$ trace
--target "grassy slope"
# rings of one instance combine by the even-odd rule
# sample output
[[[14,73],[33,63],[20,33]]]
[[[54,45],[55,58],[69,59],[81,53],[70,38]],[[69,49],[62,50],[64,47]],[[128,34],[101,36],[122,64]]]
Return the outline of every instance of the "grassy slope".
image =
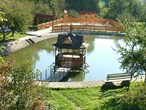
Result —
[[[11,36],[11,34],[7,35],[6,38],[7,41],[12,40],[16,40],[16,39],[26,36],[23,34],[17,33],[16,32],[14,36]],[[2,34],[0,32],[0,42],[2,39]]]
[[[97,88],[91,88],[73,89],[59,89],[49,90],[50,91],[50,95],[48,95],[47,100],[48,101],[50,102],[53,101],[53,104],[57,110],[108,110],[115,110],[119,109],[117,104],[115,100],[111,100],[116,96],[121,96],[123,93],[127,92],[127,88],[123,88],[119,89],[110,90],[103,92],[100,91],[100,87],[95,87]],[[133,83],[130,87],[130,91],[131,90],[138,84]],[[48,91],[48,89],[46,90]]]

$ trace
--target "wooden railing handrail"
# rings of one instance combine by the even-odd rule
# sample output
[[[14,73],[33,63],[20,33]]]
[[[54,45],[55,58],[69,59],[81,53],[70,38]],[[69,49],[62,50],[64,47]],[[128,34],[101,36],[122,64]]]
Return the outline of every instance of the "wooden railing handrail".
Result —
[[[96,25],[96,28],[99,28],[99,26],[97,26],[97,24],[104,25],[100,28],[104,29],[103,28],[108,31],[108,30],[110,31],[114,30],[112,31],[121,31],[122,29],[119,23],[116,21],[109,19],[103,19],[95,17],[87,18],[82,17],[78,18],[73,18],[65,17],[67,18],[59,19],[55,20],[40,24],[38,24],[38,29],[42,29],[49,28],[51,25],[52,29],[52,32],[57,31],[55,30],[55,26],[56,26],[60,27],[60,31],[62,31],[62,28],[66,26],[64,25],[70,25],[70,29],[69,27],[70,30],[72,26],[77,24],[73,24],[75,23],[79,23],[79,25],[82,25],[83,24],[88,27],[90,25],[94,26],[95,27]],[[91,29],[90,27],[89,30]]]

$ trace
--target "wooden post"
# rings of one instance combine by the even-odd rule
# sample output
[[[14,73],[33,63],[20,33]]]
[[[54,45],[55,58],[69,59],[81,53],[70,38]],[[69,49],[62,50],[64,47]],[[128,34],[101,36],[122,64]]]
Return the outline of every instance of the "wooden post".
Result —
[[[53,28],[53,24],[54,26],[53,22],[53,18],[52,20],[52,32],[54,31]]]
[[[72,24],[70,22],[70,31],[71,33],[73,29],[72,28]]]
[[[61,26],[61,32],[62,30],[62,24]]]

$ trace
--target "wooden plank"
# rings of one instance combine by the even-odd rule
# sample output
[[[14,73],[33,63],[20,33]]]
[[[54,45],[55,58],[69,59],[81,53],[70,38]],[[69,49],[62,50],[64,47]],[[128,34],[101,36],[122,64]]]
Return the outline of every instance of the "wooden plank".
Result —
[[[127,75],[127,74],[131,75],[131,73],[117,73],[113,74],[107,74],[111,76],[114,75]]]
[[[122,80],[120,79],[126,80],[124,79],[131,80],[132,78],[132,74],[130,73],[117,73],[115,74],[108,74],[107,77],[107,81],[112,80],[120,80],[118,79]]]
[[[119,74],[120,75],[109,75],[107,76],[108,78],[113,77],[122,77],[131,76],[131,73],[130,75],[128,74],[123,75]]]

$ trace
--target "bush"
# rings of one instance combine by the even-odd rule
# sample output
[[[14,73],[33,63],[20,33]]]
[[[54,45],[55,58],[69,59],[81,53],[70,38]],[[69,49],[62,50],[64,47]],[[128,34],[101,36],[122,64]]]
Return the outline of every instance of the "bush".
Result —
[[[78,12],[75,10],[68,10],[68,16],[74,18],[76,18],[80,16]]]
[[[12,61],[1,65],[0,66],[0,100],[1,110],[36,110],[33,108],[42,108],[42,110],[45,106],[44,103],[44,99],[42,94],[41,93],[37,88],[33,79],[34,79],[34,76],[33,71],[29,63],[24,63],[21,65],[17,65]]]
[[[133,90],[128,92],[128,93],[126,92],[123,96],[118,99],[118,103],[121,109],[122,110],[146,110],[145,106],[146,108],[146,85],[144,84],[145,85],[141,84],[138,84],[136,88],[133,88]]]

